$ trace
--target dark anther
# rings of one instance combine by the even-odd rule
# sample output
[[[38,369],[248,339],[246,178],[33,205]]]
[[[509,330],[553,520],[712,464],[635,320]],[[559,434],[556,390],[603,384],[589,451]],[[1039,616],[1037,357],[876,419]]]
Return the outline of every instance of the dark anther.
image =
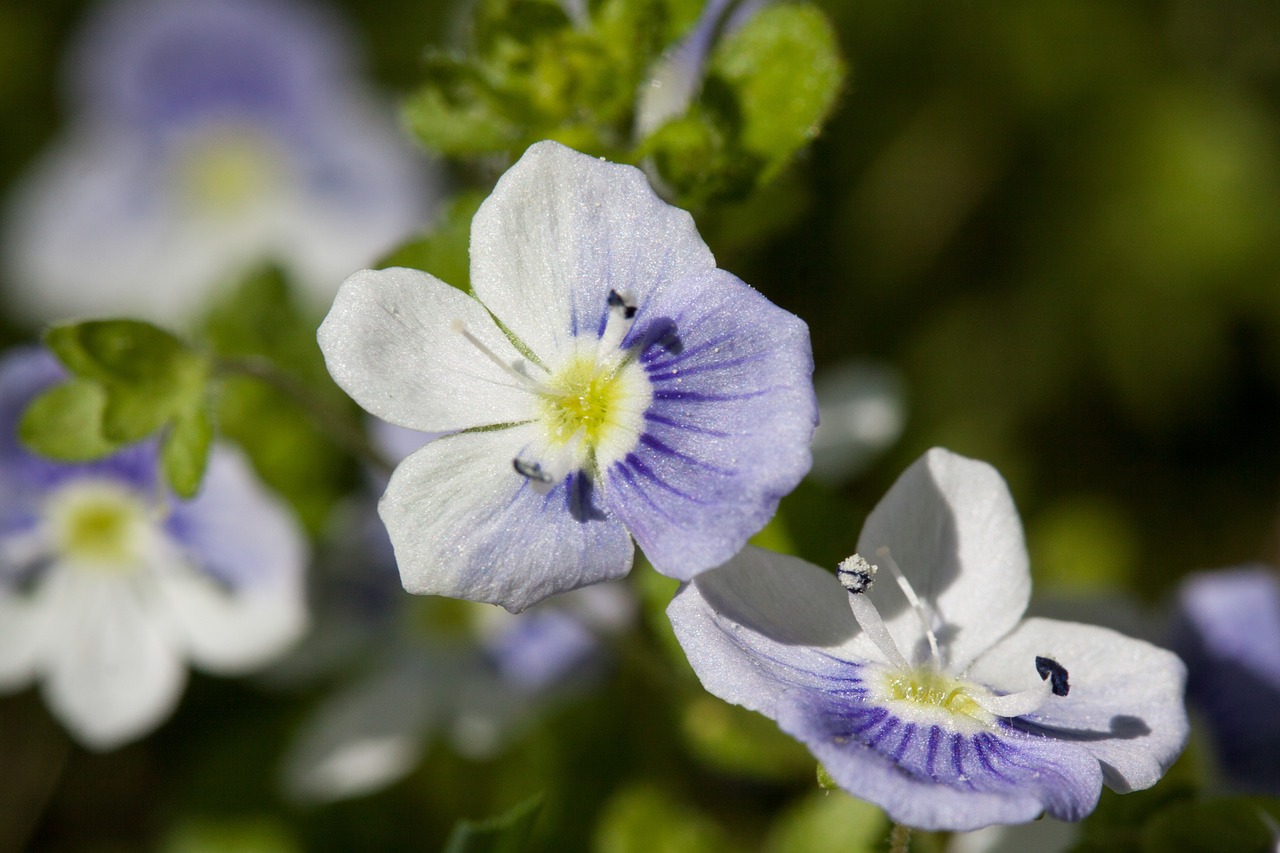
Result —
[[[624,319],[631,319],[635,316],[637,309],[635,305],[628,302],[615,290],[610,289],[607,299],[607,303],[610,308],[621,308]]]
[[[515,471],[529,480],[544,483],[551,483],[553,479],[548,473],[544,471],[539,463],[535,462],[527,462],[515,457],[512,461]]]
[[[1050,680],[1052,693],[1057,696],[1067,696],[1069,691],[1068,672],[1062,665],[1047,657],[1037,656],[1035,660],[1035,667],[1042,680]]]
[[[858,555],[854,556],[842,561],[837,568],[837,578],[848,592],[852,594],[861,594],[866,592],[871,586],[875,568]]]

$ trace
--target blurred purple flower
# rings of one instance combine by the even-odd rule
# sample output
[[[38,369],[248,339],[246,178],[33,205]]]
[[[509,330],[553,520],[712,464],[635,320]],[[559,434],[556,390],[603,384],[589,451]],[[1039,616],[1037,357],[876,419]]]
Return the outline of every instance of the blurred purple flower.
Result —
[[[1239,787],[1280,796],[1280,577],[1269,567],[1251,566],[1189,575],[1179,586],[1173,645],[1188,665],[1188,700],[1203,712],[1223,770]]]
[[[25,319],[40,321],[70,314],[131,314],[165,322],[180,322],[205,305],[214,289],[263,261],[279,262],[297,279],[317,307],[326,304],[347,272],[368,264],[425,221],[427,195],[424,168],[398,134],[390,116],[357,84],[344,34],[333,19],[291,0],[125,0],[105,6],[88,24],[70,59],[69,100],[74,111],[68,133],[33,170],[11,206],[6,246],[12,265],[12,309]]]
[[[215,447],[201,492],[189,502],[169,497],[158,476],[155,444],[143,442],[93,464],[58,464],[27,453],[17,443],[13,430],[26,403],[63,376],[60,365],[43,350],[11,353],[0,362],[0,689],[13,690],[39,679],[50,708],[80,742],[94,749],[109,749],[147,733],[172,712],[183,690],[187,661],[215,673],[240,673],[259,667],[283,652],[303,631],[307,621],[303,585],[306,546],[298,527],[284,507],[259,486],[241,455],[225,447]]]

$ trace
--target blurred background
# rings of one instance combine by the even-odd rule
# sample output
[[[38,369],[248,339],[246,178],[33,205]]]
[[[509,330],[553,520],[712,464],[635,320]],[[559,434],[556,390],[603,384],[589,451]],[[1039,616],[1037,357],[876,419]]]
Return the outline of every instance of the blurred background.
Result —
[[[790,496],[762,541],[829,567],[852,552],[864,515],[908,463],[934,444],[992,462],[1009,482],[1027,529],[1035,587],[1033,608],[1111,625],[1160,641],[1178,580],[1192,571],[1280,559],[1280,5],[1264,0],[1052,0],[951,3],[825,0],[848,74],[816,139],[749,192],[696,204],[698,225],[721,265],[810,323],[825,422],[846,428],[825,438],[837,458]],[[482,819],[542,795],[531,844],[545,850],[862,850],[881,844],[886,826],[874,808],[816,790],[812,759],[768,722],[705,695],[686,670],[661,613],[675,586],[643,566],[630,577],[589,677],[542,693],[521,687],[518,719],[490,719],[516,695],[493,686],[500,661],[483,616],[456,602],[408,600],[390,567],[354,555],[376,486],[331,447],[257,462],[267,481],[290,497],[318,546],[313,581],[314,630],[292,657],[246,681],[195,675],[176,714],[147,739],[101,754],[70,744],[33,689],[0,700],[0,849],[165,851],[439,849],[459,819]],[[0,181],[10,225],[27,214],[18,200],[49,151],[74,131],[82,109],[68,93],[68,50],[96,7],[87,2],[0,3]],[[395,129],[394,104],[419,89],[428,73],[424,49],[465,52],[473,9],[461,1],[327,4],[352,47],[352,75]],[[310,728],[352,690],[372,707],[423,708],[388,726],[415,735],[362,784],[347,770],[320,792],[289,783]],[[415,163],[421,206],[354,271],[436,220],[449,228],[449,199],[483,197],[510,155],[446,156],[422,148]],[[1146,850],[1109,829],[1191,787],[1215,792],[1221,780],[1198,739],[1173,776],[1121,819],[1107,793],[1088,849]],[[6,260],[0,335],[7,346],[35,340],[40,323],[20,301],[21,274]],[[300,299],[291,347],[304,349],[326,305]],[[208,337],[253,325],[224,311],[195,322]],[[461,692],[479,697],[444,707],[426,695]],[[457,241],[440,250],[440,265],[457,264]]]

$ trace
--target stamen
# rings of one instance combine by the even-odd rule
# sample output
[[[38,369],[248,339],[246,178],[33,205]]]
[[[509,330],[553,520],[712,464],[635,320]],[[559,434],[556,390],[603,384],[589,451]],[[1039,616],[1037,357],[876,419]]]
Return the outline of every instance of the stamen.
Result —
[[[1049,680],[1054,696],[1067,696],[1069,691],[1068,672],[1061,664],[1047,657],[1037,656],[1035,660],[1035,667],[1042,680]]]
[[[898,648],[874,605],[865,594],[870,588],[876,568],[859,555],[855,554],[840,563],[837,569],[837,576],[848,592],[849,603],[855,619],[864,632],[891,665],[904,670],[910,668],[907,661]]]
[[[876,550],[877,555],[886,565],[894,576],[898,585],[916,614],[924,631],[931,650],[932,657],[935,662],[940,663],[941,659],[938,643],[932,628],[931,621],[923,604],[893,558],[887,546],[882,546]]]
[[[606,299],[608,310],[605,328],[600,339],[600,349],[606,353],[618,349],[633,325],[637,311],[637,307],[629,295],[611,289]]]
[[[519,359],[509,362],[505,361],[470,331],[465,322],[460,318],[455,318],[451,325],[452,330],[460,334],[474,346],[493,363],[528,389],[540,394],[550,394],[555,393],[535,378],[529,375],[526,363]]]
[[[1036,711],[1046,703],[1050,696],[1066,696],[1069,690],[1067,670],[1051,658],[1036,656],[1035,661],[1036,670],[1043,681],[1033,688],[1001,696],[973,696],[974,700],[987,711],[997,716],[1011,718],[1025,715]]]

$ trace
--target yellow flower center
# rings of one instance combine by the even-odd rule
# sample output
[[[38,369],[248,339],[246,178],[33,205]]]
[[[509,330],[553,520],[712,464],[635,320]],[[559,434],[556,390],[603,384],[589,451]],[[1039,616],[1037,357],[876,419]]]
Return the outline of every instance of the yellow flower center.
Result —
[[[181,194],[196,211],[217,218],[232,218],[243,213],[258,199],[266,196],[276,184],[279,175],[280,159],[267,141],[249,132],[224,129],[203,134],[188,143],[179,160],[177,172]]]
[[[146,506],[133,492],[117,484],[106,482],[87,483],[82,482],[66,486],[52,497],[48,505],[48,517],[52,527],[56,551],[65,559],[85,568],[108,571],[127,571],[138,567],[149,526],[149,514]]]
[[[592,341],[577,350],[545,383],[547,391],[542,395],[542,412],[549,443],[554,447],[561,447],[576,439],[582,442],[582,451],[605,457],[601,462],[613,461],[631,450],[638,440],[644,412],[652,398],[650,383],[642,368],[632,362],[613,359],[598,361]]]
[[[982,688],[930,667],[919,667],[908,670],[886,669],[879,687],[880,698],[902,715],[911,718],[923,718],[931,721],[948,723],[954,727],[969,728],[975,726],[987,727],[994,723],[995,717],[974,699],[973,692]]]

